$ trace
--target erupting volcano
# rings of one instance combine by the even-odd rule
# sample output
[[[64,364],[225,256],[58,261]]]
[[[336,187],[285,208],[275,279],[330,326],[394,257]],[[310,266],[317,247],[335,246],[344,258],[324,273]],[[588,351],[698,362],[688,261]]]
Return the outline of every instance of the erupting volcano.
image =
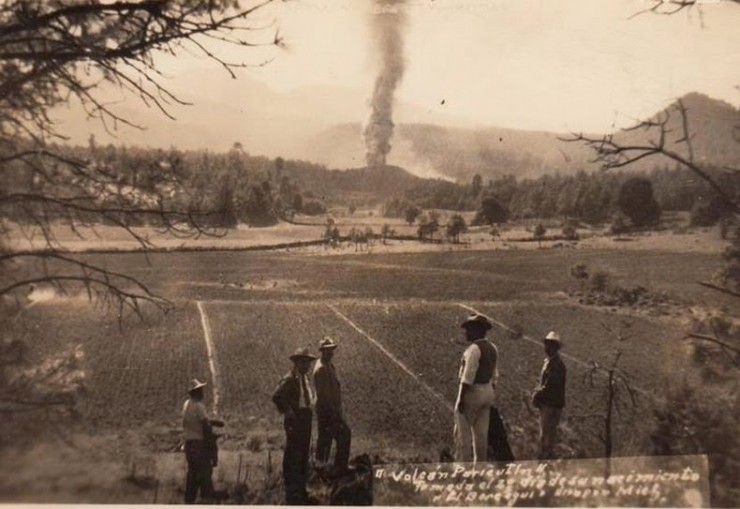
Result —
[[[390,141],[393,135],[394,125],[392,118],[394,94],[396,89],[402,78],[404,71],[402,27],[404,23],[404,17],[401,8],[402,0],[377,0],[378,9],[373,16],[372,27],[380,59],[380,68],[369,103],[370,113],[363,127],[363,136],[366,147],[366,161],[368,167],[385,166],[387,156],[391,149]]]

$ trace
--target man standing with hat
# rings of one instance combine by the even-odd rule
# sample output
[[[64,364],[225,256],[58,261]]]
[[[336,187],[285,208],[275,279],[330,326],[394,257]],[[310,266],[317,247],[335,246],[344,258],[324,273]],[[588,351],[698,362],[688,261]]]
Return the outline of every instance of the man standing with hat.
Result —
[[[202,499],[209,499],[213,496],[212,471],[213,466],[212,458],[205,439],[207,434],[211,432],[211,424],[204,406],[204,388],[207,384],[194,378],[189,385],[189,397],[185,402],[183,408],[183,424],[185,443],[185,452],[187,464],[187,471],[185,497],[185,504],[194,504],[199,491]]]
[[[312,362],[317,358],[310,354],[306,347],[297,349],[290,359],[293,363],[293,369],[281,379],[273,395],[272,399],[280,413],[284,414],[284,426],[286,433],[286,442],[283,459],[283,473],[286,495],[286,504],[293,505],[304,505],[310,501],[306,490],[313,409],[315,402],[315,394],[309,375]]]
[[[455,414],[455,431],[456,461],[471,462],[487,461],[487,457],[490,410],[494,403],[494,387],[498,374],[497,364],[498,354],[496,347],[484,337],[492,327],[491,323],[484,315],[472,314],[460,325],[464,328],[466,338],[471,344],[467,347],[462,357],[459,376],[460,384]]]
[[[532,399],[533,405],[540,411],[540,459],[554,459],[553,451],[557,438],[557,432],[565,402],[566,368],[559,354],[562,343],[560,336],[556,332],[550,331],[544,339],[544,349],[547,356],[544,362],[540,378],[540,382],[536,389]]]
[[[317,396],[316,411],[318,423],[318,435],[316,449],[316,456],[317,462],[324,464],[328,462],[332,441],[336,441],[336,452],[334,464],[334,469],[337,474],[347,471],[350,452],[351,436],[351,431],[344,418],[341,400],[341,388],[332,359],[338,345],[329,337],[324,337],[321,342],[319,348],[321,357],[314,367],[313,373]]]

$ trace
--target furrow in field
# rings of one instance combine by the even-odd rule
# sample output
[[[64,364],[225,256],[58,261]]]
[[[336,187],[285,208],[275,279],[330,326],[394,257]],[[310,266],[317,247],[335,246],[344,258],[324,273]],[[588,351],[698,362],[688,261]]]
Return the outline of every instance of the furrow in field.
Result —
[[[279,417],[271,401],[271,395],[280,378],[291,369],[290,354],[299,346],[309,346],[315,353],[322,337],[329,334],[340,343],[334,360],[341,380],[345,413],[356,437],[396,446],[416,446],[428,450],[430,444],[448,444],[452,426],[451,413],[361,334],[324,304],[296,305],[273,303],[234,303],[208,306],[214,344],[220,356],[224,387],[223,417],[236,423],[242,420],[265,419],[278,427]],[[429,458],[436,459],[437,450]]]

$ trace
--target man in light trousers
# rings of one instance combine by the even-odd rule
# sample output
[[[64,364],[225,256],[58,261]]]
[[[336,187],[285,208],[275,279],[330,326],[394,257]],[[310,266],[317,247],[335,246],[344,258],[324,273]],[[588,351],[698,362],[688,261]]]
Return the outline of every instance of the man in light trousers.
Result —
[[[492,327],[491,323],[484,315],[472,314],[460,325],[464,328],[466,339],[470,344],[463,354],[460,369],[460,385],[455,410],[455,432],[456,460],[462,462],[482,462],[487,460],[488,439],[490,411],[495,402],[494,387],[498,376],[497,363],[498,353],[496,347],[484,337]]]

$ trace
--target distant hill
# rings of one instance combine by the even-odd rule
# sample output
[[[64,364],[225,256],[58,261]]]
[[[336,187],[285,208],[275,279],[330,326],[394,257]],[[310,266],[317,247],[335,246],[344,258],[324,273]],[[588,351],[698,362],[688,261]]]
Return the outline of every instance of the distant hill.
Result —
[[[688,129],[696,162],[707,165],[740,167],[740,109],[734,108],[731,104],[697,93],[690,93],[679,99],[687,111]],[[677,142],[683,137],[682,121],[677,101],[647,120],[659,121],[668,116],[666,146],[672,150],[685,156],[689,154],[686,144]],[[622,131],[614,135],[615,140],[622,145],[630,145],[651,140],[658,141],[660,129],[655,127],[647,130]],[[676,163],[666,158],[662,160],[658,159],[649,159],[638,162],[633,167],[637,169],[644,169],[665,164],[672,166]]]
[[[205,148],[225,152],[237,141],[251,154],[303,160],[338,169],[360,168],[365,165],[365,148],[362,140],[360,122],[367,115],[366,93],[360,90],[320,86],[277,92],[247,74],[214,86],[195,72],[172,79],[172,89],[194,106],[172,108],[177,121],[169,120],[156,109],[143,107],[138,100],[117,102],[115,94],[110,97],[118,113],[148,128],[142,131],[119,125],[118,139],[111,139],[98,122],[88,123],[78,108],[60,108],[53,113],[62,122],[61,131],[75,143],[86,144],[90,134],[95,134],[98,144],[112,143],[156,147]],[[509,174],[522,178],[535,178],[548,173],[573,174],[580,170],[593,170],[599,167],[592,162],[593,153],[582,144],[560,141],[567,133],[522,130],[477,125],[464,119],[429,111],[412,104],[397,101],[394,116],[397,126],[388,163],[405,169],[417,176],[468,182],[478,173],[486,180]],[[740,165],[740,144],[733,137],[733,131],[740,123],[740,111],[729,104],[698,93],[692,93],[681,98],[688,112],[696,160],[706,164],[722,165]],[[656,133],[643,131],[617,132],[615,138],[624,143],[643,143]],[[673,105],[651,117],[656,118],[666,111],[672,115],[669,127],[674,132],[673,142],[679,136],[680,123]],[[640,169],[674,163],[650,157],[634,167]]]
[[[552,133],[488,127],[484,128],[459,128],[425,124],[403,124],[397,127],[392,143],[393,148],[389,156],[389,162],[398,165],[419,176],[468,181],[477,173],[488,179],[510,174],[522,177],[536,177],[548,172],[570,173],[582,169],[589,169],[593,166],[589,162],[591,154],[584,146],[560,141],[557,134]],[[364,164],[364,148],[360,134],[361,128],[359,123],[333,126],[312,139],[305,150],[307,159],[315,160],[332,167],[350,167]]]
[[[485,180],[511,174],[521,178],[535,178],[547,173],[571,174],[581,170],[594,170],[599,166],[592,162],[594,153],[582,144],[562,141],[568,134],[489,127],[481,128],[460,128],[423,124],[403,124],[397,127],[389,162],[400,166],[417,175],[469,182],[475,174],[480,174]],[[686,108],[696,161],[706,164],[740,166],[740,144],[732,135],[738,136],[737,126],[740,126],[740,111],[729,104],[694,92],[680,99]],[[314,137],[303,151],[307,159],[318,161],[331,167],[357,167],[365,163],[359,123],[335,125]],[[658,131],[654,130],[624,131],[615,134],[615,140],[625,144],[644,143],[657,138]],[[667,112],[671,115],[668,127],[673,133],[669,140],[675,150],[685,151],[685,146],[674,144],[680,133],[680,117],[674,103],[651,118],[656,119]],[[640,162],[633,167],[640,170],[673,163],[666,159],[651,158]]]

